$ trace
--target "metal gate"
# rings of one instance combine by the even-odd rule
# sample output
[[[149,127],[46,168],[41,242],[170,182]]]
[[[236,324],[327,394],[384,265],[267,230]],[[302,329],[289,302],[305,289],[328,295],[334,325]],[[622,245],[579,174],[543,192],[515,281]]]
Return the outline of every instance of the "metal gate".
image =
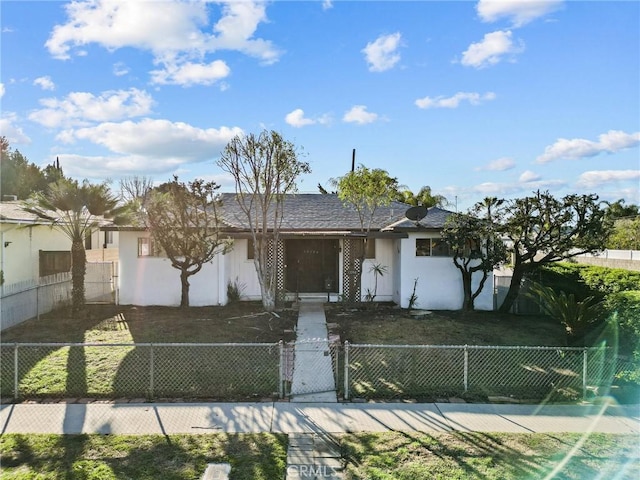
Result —
[[[111,304],[116,303],[117,277],[117,262],[91,262],[86,264],[85,283],[85,296],[87,304]]]
[[[340,372],[339,361],[340,343],[322,339],[314,339],[287,343],[284,348],[283,361],[283,370],[285,382],[285,394],[293,401],[336,401],[337,395],[341,385],[339,379]]]

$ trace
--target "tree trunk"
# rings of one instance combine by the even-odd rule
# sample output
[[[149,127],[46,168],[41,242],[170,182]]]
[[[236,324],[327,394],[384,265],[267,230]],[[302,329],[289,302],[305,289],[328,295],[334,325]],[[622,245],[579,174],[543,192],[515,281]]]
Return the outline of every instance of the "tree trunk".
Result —
[[[190,274],[185,270],[181,270],[181,276],[180,274],[181,284],[181,300],[180,307],[185,308],[189,307],[189,294],[190,284],[188,280]]]
[[[273,288],[268,288],[262,287],[261,283],[262,297],[262,301],[263,307],[266,312],[273,312],[276,306],[276,302],[275,293]]]
[[[464,293],[462,310],[466,311],[474,311],[474,298],[472,294],[472,273],[467,271],[462,271],[463,288],[463,292]]]
[[[524,277],[525,270],[522,266],[522,264],[516,264],[514,267],[511,282],[506,296],[501,306],[499,307],[498,312],[503,313],[509,313],[513,305],[519,294],[522,280]]]
[[[72,314],[74,317],[78,317],[84,312],[85,302],[85,284],[84,286],[86,267],[86,255],[82,239],[73,241],[71,250],[72,258]]]

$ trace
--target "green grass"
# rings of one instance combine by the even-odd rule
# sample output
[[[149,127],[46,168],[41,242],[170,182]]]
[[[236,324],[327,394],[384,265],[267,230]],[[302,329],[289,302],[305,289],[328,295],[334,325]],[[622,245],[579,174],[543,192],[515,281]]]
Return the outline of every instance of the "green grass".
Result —
[[[640,453],[637,448],[640,435],[584,434],[545,434],[451,433],[388,432],[339,435],[339,440],[346,463],[345,480],[373,480],[480,479],[484,480],[557,479],[589,480],[598,478],[635,479],[640,477]],[[0,436],[0,454],[2,458],[1,479],[34,479],[102,480],[127,478],[136,479],[199,479],[208,463],[231,463],[231,480],[268,480],[285,478],[287,436],[268,434],[219,434],[158,436],[42,435],[10,435]]]
[[[75,347],[23,346],[18,348],[19,358],[19,393],[22,398],[48,397],[78,397],[111,398],[117,397],[156,398],[168,397],[237,400],[253,399],[257,397],[270,397],[278,391],[279,358],[277,345],[259,346],[153,346],[153,359],[150,346],[126,347],[101,346]],[[1,388],[3,396],[12,396],[14,383],[13,366],[13,346],[3,347]],[[151,362],[153,362],[153,379],[151,375]]]
[[[230,463],[232,468],[231,480],[269,480],[285,478],[287,441],[286,436],[269,434],[237,434],[173,435],[169,436],[29,435],[5,434],[0,439],[0,453],[2,460],[2,471],[0,479],[29,479],[106,480],[115,479],[158,480],[199,479],[209,463]]]
[[[266,346],[228,347],[154,346],[152,357],[149,346],[100,347],[58,347],[32,346],[19,348],[19,393],[22,398],[86,397],[105,398],[123,397],[150,398],[174,397],[187,398],[203,398],[228,401],[270,397],[278,391],[278,349],[274,346],[280,339],[291,340],[298,313],[287,309],[276,316],[265,313],[258,302],[245,302],[222,307],[207,307],[190,309],[104,305],[88,306],[86,318],[71,318],[67,311],[52,312],[39,320],[31,320],[2,333],[2,342],[6,344],[0,351],[0,392],[4,398],[14,395],[14,362],[12,342],[23,343],[67,342],[88,343],[260,343]],[[151,379],[151,361],[154,367]]]
[[[375,434],[364,433],[342,436],[343,451],[348,460],[346,480],[407,480],[430,479],[455,480],[480,479],[484,480],[537,479],[544,478],[586,480],[601,478],[632,479],[640,478],[640,454],[637,447],[640,437],[631,435],[581,434],[539,434],[455,433],[407,433],[392,432]]]

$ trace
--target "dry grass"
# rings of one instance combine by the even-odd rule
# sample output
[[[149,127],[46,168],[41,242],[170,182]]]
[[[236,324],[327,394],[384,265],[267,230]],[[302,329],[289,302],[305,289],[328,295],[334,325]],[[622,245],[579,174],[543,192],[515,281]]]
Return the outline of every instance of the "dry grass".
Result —
[[[342,341],[361,344],[378,344],[471,345],[562,346],[566,346],[566,339],[562,326],[542,316],[528,316],[502,315],[492,312],[435,311],[421,319],[412,318],[405,310],[382,305],[375,309],[347,309],[337,306],[327,307],[327,320],[331,325],[333,332],[339,334]]]
[[[297,310],[286,309],[275,314],[265,313],[260,302],[241,302],[225,306],[211,307],[194,307],[186,309],[167,307],[146,307],[103,305],[89,305],[85,318],[73,319],[67,310],[59,310],[43,316],[38,320],[33,319],[2,332],[1,342],[69,342],[148,343],[270,343],[295,339],[294,327],[297,320]]]

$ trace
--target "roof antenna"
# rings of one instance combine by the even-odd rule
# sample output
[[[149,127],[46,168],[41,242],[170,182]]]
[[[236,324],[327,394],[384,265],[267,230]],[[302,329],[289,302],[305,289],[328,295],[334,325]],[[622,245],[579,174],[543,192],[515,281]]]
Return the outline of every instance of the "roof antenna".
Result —
[[[354,172],[355,168],[355,160],[356,154],[356,150],[355,147],[352,151],[352,161],[351,172]]]

